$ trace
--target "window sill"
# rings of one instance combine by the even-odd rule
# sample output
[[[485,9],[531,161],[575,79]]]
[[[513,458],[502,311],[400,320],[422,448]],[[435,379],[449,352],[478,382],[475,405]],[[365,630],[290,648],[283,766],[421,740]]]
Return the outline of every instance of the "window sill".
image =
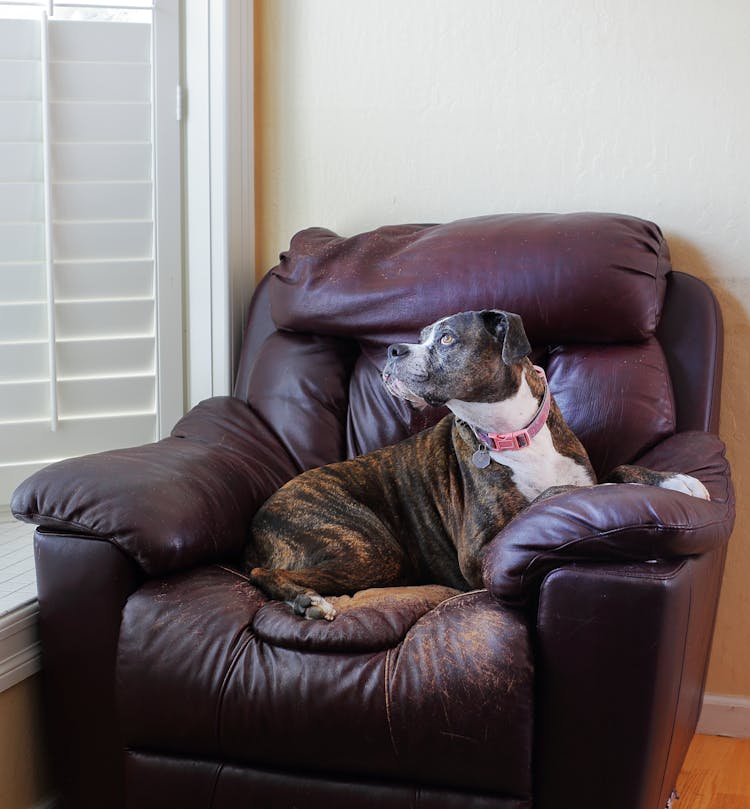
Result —
[[[0,693],[8,689],[39,671],[41,667],[40,656],[40,646],[38,636],[38,604],[36,600],[31,603],[10,611],[0,617]]]
[[[38,632],[38,608],[33,553],[33,527],[13,521],[7,513],[0,514],[0,693],[39,671],[40,663]]]

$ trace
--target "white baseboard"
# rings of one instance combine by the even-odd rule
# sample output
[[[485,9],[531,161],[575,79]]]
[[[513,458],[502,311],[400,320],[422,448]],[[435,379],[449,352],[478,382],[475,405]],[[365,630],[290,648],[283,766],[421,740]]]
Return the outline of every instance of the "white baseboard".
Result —
[[[750,738],[750,698],[705,693],[703,708],[698,722],[697,733],[742,738]]]

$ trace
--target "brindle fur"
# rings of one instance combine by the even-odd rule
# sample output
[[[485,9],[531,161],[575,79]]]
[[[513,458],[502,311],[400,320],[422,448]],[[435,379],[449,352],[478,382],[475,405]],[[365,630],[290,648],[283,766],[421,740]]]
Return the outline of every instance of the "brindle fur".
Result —
[[[450,414],[434,427],[397,444],[348,460],[303,473],[282,487],[256,514],[243,565],[251,580],[271,598],[289,602],[298,614],[311,618],[332,618],[335,613],[320,596],[349,594],[366,588],[415,584],[439,584],[462,590],[482,587],[481,567],[484,551],[503,526],[531,502],[515,486],[510,468],[497,462],[479,470],[471,461],[479,443],[469,426]],[[424,329],[419,346],[391,346],[389,365],[399,364],[399,378],[409,383],[411,401],[440,404],[457,399],[472,402],[493,402],[515,396],[524,376],[534,397],[541,402],[545,387],[526,355],[531,350],[517,315],[491,311],[461,313]],[[555,451],[575,461],[595,484],[597,480],[585,450],[565,422],[553,398],[548,422]],[[669,476],[627,466],[614,470],[608,482],[657,483]],[[437,328],[457,336],[452,352],[444,351],[434,337]],[[408,351],[420,348],[420,363],[409,362]],[[541,494],[542,498],[565,489],[564,485]],[[422,344],[430,341],[429,355]]]
[[[530,503],[514,486],[509,468],[496,463],[479,470],[470,460],[479,443],[468,426],[450,414],[434,427],[399,443],[343,462],[308,471],[286,484],[261,507],[252,524],[252,541],[247,545],[243,566],[252,581],[271,597],[293,603],[296,612],[313,617],[322,617],[309,598],[315,595],[337,595],[374,587],[437,583],[462,590],[481,587],[481,566],[484,548],[507,522]],[[551,413],[561,434],[558,446],[593,474],[585,450],[564,422],[555,403]],[[517,389],[523,370],[536,387],[540,400],[544,390],[527,359],[514,370],[514,385]]]
[[[438,583],[458,589],[481,587],[481,561],[483,548],[512,517],[529,504],[513,485],[508,468],[494,463],[486,469],[477,469],[470,460],[477,443],[470,429],[450,415],[431,428],[397,444],[345,461],[305,472],[282,487],[258,512],[252,526],[253,541],[247,546],[244,566],[253,581],[273,598],[293,602],[297,596],[311,590],[321,595],[350,593],[370,587]]]

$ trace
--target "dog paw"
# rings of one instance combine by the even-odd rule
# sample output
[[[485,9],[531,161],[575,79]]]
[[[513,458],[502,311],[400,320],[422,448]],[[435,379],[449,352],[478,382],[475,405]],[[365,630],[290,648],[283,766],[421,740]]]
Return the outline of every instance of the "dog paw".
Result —
[[[659,485],[660,487],[688,494],[695,497],[706,500],[710,500],[710,496],[705,486],[697,478],[684,474],[676,474],[662,481]]]
[[[295,598],[291,605],[295,613],[309,620],[316,620],[323,619],[329,621],[333,621],[337,614],[335,608],[321,596],[315,593],[310,592],[300,594]]]

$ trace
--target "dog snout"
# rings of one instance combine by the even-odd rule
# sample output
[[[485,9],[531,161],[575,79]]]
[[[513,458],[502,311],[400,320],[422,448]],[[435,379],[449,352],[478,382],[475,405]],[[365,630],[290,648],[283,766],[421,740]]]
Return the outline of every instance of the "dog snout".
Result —
[[[410,353],[410,349],[408,345],[401,343],[389,345],[387,352],[388,359],[395,359],[406,356]]]

